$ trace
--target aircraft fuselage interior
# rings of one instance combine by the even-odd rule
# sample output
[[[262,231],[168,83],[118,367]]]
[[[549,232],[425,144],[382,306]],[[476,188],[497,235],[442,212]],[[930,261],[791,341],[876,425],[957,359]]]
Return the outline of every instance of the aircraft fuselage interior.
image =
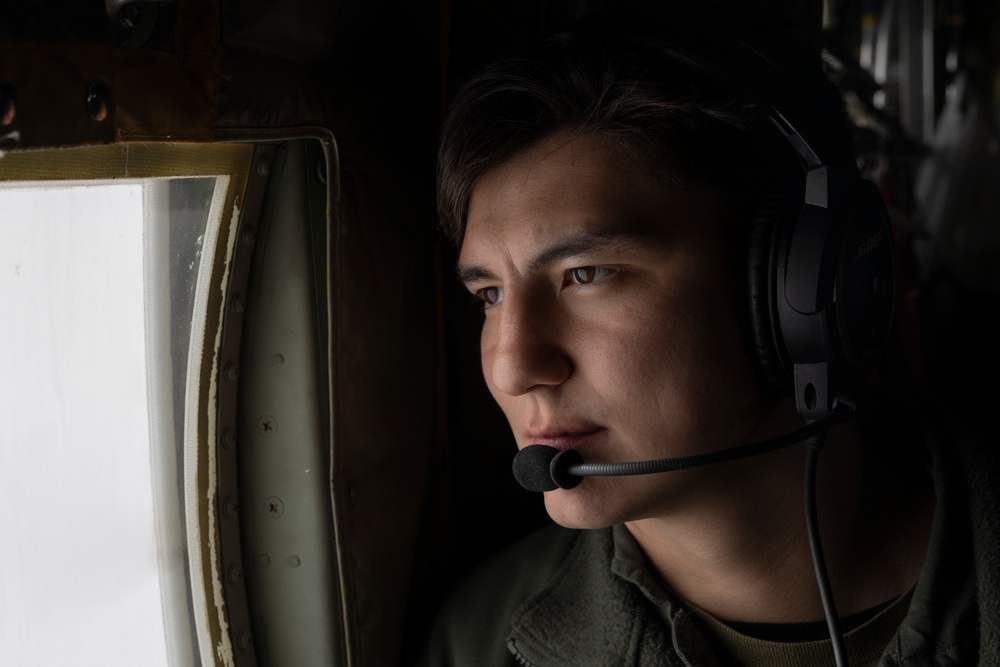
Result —
[[[495,553],[549,521],[539,494],[524,490],[510,473],[515,449],[510,427],[484,383],[480,359],[481,310],[456,278],[457,249],[440,230],[435,193],[438,138],[446,110],[460,84],[490,60],[555,33],[599,3],[589,0],[372,2],[364,0],[6,0],[0,7],[0,420],[0,666],[388,667],[410,665],[450,587]],[[781,4],[821,21],[823,57],[852,118],[858,167],[886,199],[898,254],[897,355],[886,362],[985,419],[996,407],[1000,350],[1000,14],[993,0],[785,0]]]

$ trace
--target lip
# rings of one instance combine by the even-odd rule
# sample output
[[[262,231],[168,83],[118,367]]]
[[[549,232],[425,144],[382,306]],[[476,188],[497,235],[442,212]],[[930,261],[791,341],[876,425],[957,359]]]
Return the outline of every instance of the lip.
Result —
[[[530,444],[540,444],[550,446],[560,450],[575,449],[598,438],[605,429],[601,427],[547,427],[542,429],[528,429],[525,434]]]

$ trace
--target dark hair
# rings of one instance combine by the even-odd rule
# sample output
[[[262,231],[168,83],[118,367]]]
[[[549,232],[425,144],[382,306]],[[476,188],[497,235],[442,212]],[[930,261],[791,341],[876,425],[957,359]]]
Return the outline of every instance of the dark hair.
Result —
[[[530,53],[492,63],[466,82],[454,99],[444,122],[438,160],[438,207],[442,228],[455,243],[461,245],[471,191],[479,177],[544,139],[561,132],[599,136],[650,170],[651,174],[688,186],[707,186],[716,190],[738,214],[750,211],[775,173],[798,169],[793,154],[774,130],[767,127],[772,106],[777,106],[808,137],[813,149],[828,160],[853,159],[843,100],[822,69],[819,54],[789,39],[779,42],[774,34],[752,34],[763,26],[733,34],[702,11],[681,10],[662,2],[651,5],[619,5],[599,12],[579,23],[572,32],[554,37]],[[747,51],[760,56],[760,63],[748,63]]]

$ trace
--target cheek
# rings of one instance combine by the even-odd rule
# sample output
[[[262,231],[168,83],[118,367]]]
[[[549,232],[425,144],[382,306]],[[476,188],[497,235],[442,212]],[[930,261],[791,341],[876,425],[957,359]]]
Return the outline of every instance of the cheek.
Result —
[[[654,303],[620,312],[601,336],[602,341],[593,341],[592,346],[602,351],[597,362],[603,373],[602,388],[618,397],[619,409],[640,413],[635,417],[656,419],[665,415],[675,422],[680,418],[701,421],[708,418],[735,392],[752,393],[755,386],[753,373],[732,307],[717,295],[696,289],[670,291]]]
[[[495,349],[495,343],[491,334],[487,328],[486,324],[484,324],[481,332],[480,341],[480,355],[481,369],[489,390],[495,399],[499,401],[498,394],[492,381],[492,372]]]

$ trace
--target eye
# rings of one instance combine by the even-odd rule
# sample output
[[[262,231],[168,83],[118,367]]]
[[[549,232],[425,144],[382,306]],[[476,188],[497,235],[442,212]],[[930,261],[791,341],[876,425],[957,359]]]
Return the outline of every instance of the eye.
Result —
[[[494,286],[492,287],[486,287],[475,291],[474,296],[485,304],[486,307],[494,306],[502,301],[503,297],[503,288]]]
[[[597,282],[606,278],[615,272],[613,269],[597,266],[587,266],[570,269],[566,275],[566,284],[573,284],[584,285]]]

